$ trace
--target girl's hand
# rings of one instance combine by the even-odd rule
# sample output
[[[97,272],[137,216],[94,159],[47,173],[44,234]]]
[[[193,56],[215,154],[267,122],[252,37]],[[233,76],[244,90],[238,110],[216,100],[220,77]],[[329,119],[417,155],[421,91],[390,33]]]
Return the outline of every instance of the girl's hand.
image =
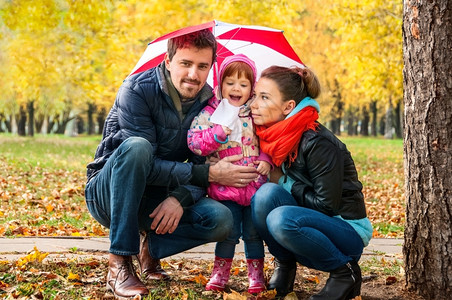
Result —
[[[269,174],[271,169],[271,164],[269,162],[265,161],[255,161],[255,164],[258,164],[257,168],[257,172],[262,175],[266,175],[265,176]]]

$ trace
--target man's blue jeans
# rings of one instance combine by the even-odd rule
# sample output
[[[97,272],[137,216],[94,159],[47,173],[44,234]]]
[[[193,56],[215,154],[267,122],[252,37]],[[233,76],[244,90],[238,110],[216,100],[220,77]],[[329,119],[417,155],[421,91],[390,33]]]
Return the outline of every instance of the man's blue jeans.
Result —
[[[327,272],[334,270],[352,260],[359,261],[364,247],[362,240],[358,234],[347,222],[335,217],[331,217],[317,211],[299,206],[293,196],[282,187],[273,183],[266,183],[255,194],[251,203],[253,220],[257,230],[266,243],[271,254],[281,261],[297,261],[304,266]]]
[[[150,231],[151,220],[148,215],[168,196],[168,187],[162,186],[153,186],[148,178],[156,178],[152,171],[153,157],[151,144],[145,139],[138,137],[133,137],[124,141],[114,152],[100,172],[86,184],[85,196],[88,209],[93,217],[104,226],[110,229],[110,253],[127,256],[139,253],[139,230],[148,231],[150,253],[153,258],[163,258],[209,242],[223,241],[232,230],[232,214],[228,208],[214,200],[203,197],[192,206],[184,209],[184,213],[176,230],[171,234],[157,235],[154,231]]]
[[[225,205],[232,213],[234,223],[232,231],[226,240],[216,243],[215,255],[222,258],[233,258],[234,256],[236,244],[238,244],[241,236],[245,244],[244,245],[245,255],[247,259],[259,259],[264,257],[264,248],[263,241],[257,232],[251,218],[251,206],[243,206],[233,201],[218,201]]]

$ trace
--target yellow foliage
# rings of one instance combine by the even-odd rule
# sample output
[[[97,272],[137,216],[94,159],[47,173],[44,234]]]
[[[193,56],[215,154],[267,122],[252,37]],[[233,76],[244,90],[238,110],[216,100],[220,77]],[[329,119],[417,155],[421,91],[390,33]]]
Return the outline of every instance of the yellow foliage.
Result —
[[[402,40],[401,36],[402,2],[394,0],[365,0],[357,2],[350,0],[301,1],[277,0],[248,1],[232,0],[81,0],[13,0],[0,4],[0,36],[0,57],[2,81],[0,87],[4,92],[0,99],[0,112],[18,111],[18,106],[32,102],[41,113],[58,113],[65,110],[85,111],[89,104],[108,111],[113,102],[119,86],[138,61],[149,42],[162,35],[180,28],[217,19],[224,22],[266,26],[284,30],[286,37],[305,64],[316,72],[323,86],[323,96],[319,99],[322,109],[321,119],[328,116],[336,96],[340,95],[345,103],[351,105],[364,105],[375,100],[385,103],[391,98],[398,102],[402,97]]]
[[[43,253],[38,250],[36,246],[35,246],[31,253],[25,256],[18,259],[16,263],[16,264],[18,267],[22,267],[30,263],[36,263],[34,262],[40,263],[47,257],[49,253]]]
[[[70,271],[67,277],[68,280],[71,281],[78,281],[80,280],[80,276],[77,274],[75,274],[71,272]]]

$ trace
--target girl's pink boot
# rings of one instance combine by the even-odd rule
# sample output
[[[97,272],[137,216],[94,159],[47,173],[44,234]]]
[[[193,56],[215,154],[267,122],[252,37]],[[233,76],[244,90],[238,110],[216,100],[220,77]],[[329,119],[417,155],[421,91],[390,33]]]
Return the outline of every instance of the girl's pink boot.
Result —
[[[264,274],[263,270],[264,264],[264,258],[260,258],[262,259],[247,259],[248,275],[249,285],[248,292],[252,294],[259,293],[265,291],[266,289]]]
[[[210,279],[205,288],[208,292],[210,290],[217,291],[224,291],[225,286],[229,279],[232,262],[232,258],[222,258],[216,256],[215,258],[214,265]]]

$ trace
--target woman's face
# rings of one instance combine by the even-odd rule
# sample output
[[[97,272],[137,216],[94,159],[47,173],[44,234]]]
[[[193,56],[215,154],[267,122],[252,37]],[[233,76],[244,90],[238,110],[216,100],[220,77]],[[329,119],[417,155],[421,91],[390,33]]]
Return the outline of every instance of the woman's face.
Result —
[[[251,108],[254,123],[257,125],[265,125],[269,126],[280,121],[284,119],[289,112],[287,112],[287,103],[282,100],[282,96],[276,84],[273,80],[266,78],[260,78],[257,83],[255,89],[255,98],[250,106]]]

